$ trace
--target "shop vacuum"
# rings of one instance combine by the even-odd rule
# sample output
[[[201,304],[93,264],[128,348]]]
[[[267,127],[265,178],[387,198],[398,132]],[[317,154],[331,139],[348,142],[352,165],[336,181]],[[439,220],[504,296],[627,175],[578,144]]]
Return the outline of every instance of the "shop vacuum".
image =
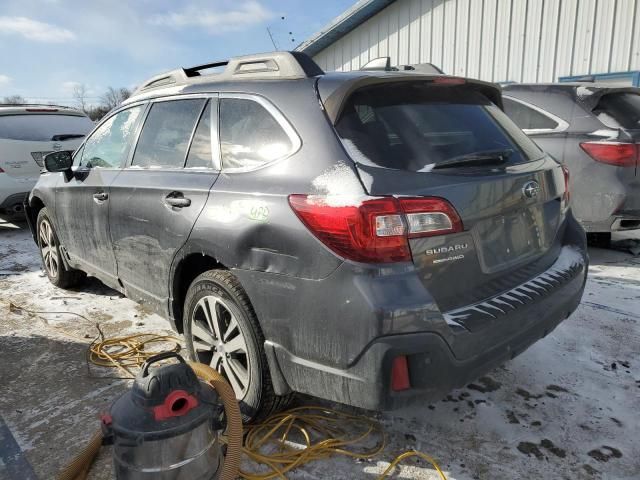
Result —
[[[102,416],[103,444],[112,444],[115,475],[118,480],[146,480],[150,479],[169,480],[217,480],[225,477],[222,472],[225,456],[219,436],[228,420],[228,410],[215,388],[215,381],[207,382],[200,380],[193,369],[199,370],[198,375],[212,381],[202,369],[210,369],[210,376],[216,372],[201,364],[187,364],[181,356],[173,352],[167,352],[155,356],[146,361],[137,375],[132,387],[112,404],[109,413]],[[179,362],[160,365],[150,368],[153,363],[173,358]],[[240,433],[242,427],[239,417],[233,421],[240,422]],[[229,442],[227,450],[233,445]],[[238,413],[237,404],[233,398]]]

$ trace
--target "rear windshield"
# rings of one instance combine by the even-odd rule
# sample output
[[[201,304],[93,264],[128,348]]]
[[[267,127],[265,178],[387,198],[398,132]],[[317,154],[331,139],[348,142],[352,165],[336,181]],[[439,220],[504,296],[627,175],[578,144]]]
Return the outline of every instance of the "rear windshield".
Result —
[[[87,117],[82,116],[60,115],[45,114],[41,115],[37,114],[26,114],[24,115],[10,115],[0,116],[0,139],[4,139],[30,141],[62,141],[80,138],[88,133],[94,125],[92,121]]]
[[[640,129],[640,94],[630,93],[613,93],[602,96],[594,111],[602,123],[611,128]]]
[[[369,87],[355,92],[348,101],[336,125],[336,129],[350,155],[355,162],[387,168],[415,171],[429,171],[438,165],[460,157],[501,151],[508,152],[508,164],[519,163],[541,158],[543,153],[502,111],[485,97],[467,87],[437,86],[416,82]]]

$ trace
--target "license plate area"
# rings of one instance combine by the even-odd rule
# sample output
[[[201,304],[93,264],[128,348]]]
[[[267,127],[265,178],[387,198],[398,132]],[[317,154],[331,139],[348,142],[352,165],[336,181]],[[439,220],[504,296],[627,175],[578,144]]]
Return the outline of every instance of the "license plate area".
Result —
[[[544,254],[552,245],[557,231],[560,218],[560,203],[553,201],[545,204],[537,204],[522,208],[506,214],[485,219],[477,223],[472,230],[481,268],[484,273],[493,273],[516,265]]]

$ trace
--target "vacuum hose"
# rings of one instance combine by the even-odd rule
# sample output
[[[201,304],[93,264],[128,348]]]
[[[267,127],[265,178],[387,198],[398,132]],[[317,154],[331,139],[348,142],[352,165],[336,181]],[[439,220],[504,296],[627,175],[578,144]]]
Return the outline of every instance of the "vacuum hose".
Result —
[[[220,480],[234,480],[238,477],[239,472],[242,449],[243,432],[242,419],[238,403],[234,391],[221,374],[209,366],[201,363],[193,362],[187,362],[194,371],[198,377],[211,385],[216,391],[222,400],[225,412],[227,423],[226,433],[227,435],[227,452],[223,464],[222,472],[219,477]]]
[[[226,432],[227,436],[227,450],[219,480],[234,480],[238,477],[242,450],[243,430],[241,413],[233,389],[217,371],[206,365],[195,362],[187,362],[199,378],[212,386],[216,391],[222,400],[227,422]],[[85,480],[89,470],[102,444],[103,438],[102,430],[98,429],[93,435],[87,444],[62,470],[57,476],[57,480]]]
[[[102,444],[103,436],[102,430],[98,429],[92,436],[87,444],[63,469],[57,476],[57,480],[83,480],[86,478],[91,465],[99,450]]]

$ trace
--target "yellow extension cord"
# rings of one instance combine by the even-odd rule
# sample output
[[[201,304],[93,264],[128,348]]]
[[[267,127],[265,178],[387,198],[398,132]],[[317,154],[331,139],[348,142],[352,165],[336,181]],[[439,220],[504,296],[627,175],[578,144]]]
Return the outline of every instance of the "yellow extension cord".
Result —
[[[360,459],[370,459],[381,453],[387,444],[382,426],[376,421],[363,416],[352,415],[332,409],[318,406],[302,406],[272,415],[260,424],[245,425],[243,453],[257,468],[257,472],[240,471],[241,478],[252,480],[286,479],[286,473],[311,461],[326,459],[332,456],[339,455]],[[170,351],[180,351],[179,339],[171,336],[148,334],[140,334],[106,339],[97,325],[100,335],[90,345],[87,351],[88,361],[99,366],[117,368],[133,378],[130,368],[140,367],[149,357],[168,350],[155,351],[147,349],[148,345],[171,342],[176,344]],[[446,476],[433,458],[419,451],[410,450],[396,457],[379,477],[379,480],[387,479],[393,470],[404,460],[411,457],[419,457],[430,463],[437,472],[441,480],[446,480]],[[43,312],[31,310],[9,303],[10,312],[20,310],[37,315],[54,313],[75,315],[88,320],[84,316],[70,312]],[[357,449],[358,445],[369,440],[374,433],[382,439],[373,447]],[[350,436],[347,430],[359,428],[361,432]],[[69,335],[65,330],[46,324]],[[298,446],[303,442],[303,447]]]

